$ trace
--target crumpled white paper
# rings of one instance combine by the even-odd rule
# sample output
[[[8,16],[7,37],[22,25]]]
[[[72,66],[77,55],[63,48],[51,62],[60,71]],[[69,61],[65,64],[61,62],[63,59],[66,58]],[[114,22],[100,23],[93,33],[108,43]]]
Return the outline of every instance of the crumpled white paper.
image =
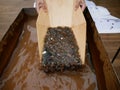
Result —
[[[86,4],[93,19],[95,23],[97,29],[99,33],[120,33],[120,19],[109,14],[111,13],[105,8],[101,6],[96,6],[94,2],[86,0]]]

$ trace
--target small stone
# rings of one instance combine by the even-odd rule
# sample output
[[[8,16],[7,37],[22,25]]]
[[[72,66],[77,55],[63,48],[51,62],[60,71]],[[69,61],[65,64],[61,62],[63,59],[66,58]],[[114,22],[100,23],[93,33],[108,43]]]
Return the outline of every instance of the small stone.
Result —
[[[64,37],[61,37],[61,41],[63,38]]]
[[[50,40],[53,40],[53,38],[50,38]]]

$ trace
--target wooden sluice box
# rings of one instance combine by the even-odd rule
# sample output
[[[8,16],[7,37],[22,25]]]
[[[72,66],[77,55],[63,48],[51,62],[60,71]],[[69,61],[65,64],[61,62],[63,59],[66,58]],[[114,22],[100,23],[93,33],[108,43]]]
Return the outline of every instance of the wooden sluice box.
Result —
[[[14,89],[23,89],[28,90],[33,89],[35,90],[39,88],[41,90],[49,90],[47,89],[54,90],[59,90],[61,88],[67,90],[67,89],[76,90],[81,90],[79,89],[88,90],[97,90],[95,89],[102,90],[119,90],[120,88],[120,83],[114,71],[103,45],[96,28],[94,23],[87,8],[85,9],[84,14],[86,20],[87,28],[86,52],[85,57],[85,63],[89,69],[85,70],[79,70],[82,72],[77,73],[73,71],[69,72],[58,73],[54,74],[48,74],[48,75],[42,71],[41,70],[40,68],[38,48],[36,26],[37,14],[36,10],[33,8],[23,8],[13,23],[10,27],[0,43],[0,89],[4,90],[9,89],[9,90]],[[91,75],[86,75],[89,74]]]
[[[50,0],[46,0],[46,5],[48,9],[48,10],[46,13],[42,8],[39,12],[38,18],[36,24],[37,34],[38,38],[38,42],[40,61],[43,68],[46,72],[62,71],[67,69],[72,70],[77,70],[81,65],[85,63],[85,55],[86,37],[86,22],[82,11],[80,7],[79,7],[76,11],[74,5],[75,7],[76,1],[74,0],[64,0],[58,1],[54,0],[48,1]],[[47,60],[46,58],[47,55]]]

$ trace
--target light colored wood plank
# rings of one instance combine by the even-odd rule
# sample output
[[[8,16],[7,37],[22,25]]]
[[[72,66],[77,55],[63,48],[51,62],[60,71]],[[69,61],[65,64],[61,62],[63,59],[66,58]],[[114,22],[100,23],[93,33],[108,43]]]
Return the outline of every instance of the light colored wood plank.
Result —
[[[38,43],[40,55],[40,59],[42,58],[42,54],[44,42],[45,35],[48,27],[55,27],[59,26],[63,27],[66,26],[71,27],[75,36],[79,49],[79,53],[81,57],[82,63],[83,65],[85,61],[85,50],[86,34],[86,22],[83,15],[81,8],[77,8],[79,9],[76,11],[74,9],[75,0],[46,0],[47,5],[48,9],[48,13],[46,13],[42,10],[40,10],[36,25],[37,25],[37,31],[38,39]]]

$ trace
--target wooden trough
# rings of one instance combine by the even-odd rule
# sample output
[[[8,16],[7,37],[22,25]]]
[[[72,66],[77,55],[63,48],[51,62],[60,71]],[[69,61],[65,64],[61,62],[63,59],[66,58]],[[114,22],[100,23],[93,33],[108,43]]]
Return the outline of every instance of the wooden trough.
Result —
[[[90,59],[93,64],[92,66],[94,67],[95,72],[97,80],[98,88],[100,90],[119,90],[120,88],[120,83],[113,69],[107,54],[105,50],[103,45],[96,28],[94,23],[87,8],[86,9],[84,12],[84,15],[86,20],[87,26],[87,41],[89,48],[91,59]],[[1,77],[5,69],[9,63],[11,57],[15,49],[18,44],[21,33],[22,35],[24,23],[27,19],[30,19],[30,17],[34,17],[35,21],[37,18],[37,14],[35,9],[33,8],[23,8],[13,23],[10,27],[0,43],[0,75]]]
[[[47,28],[52,27],[59,27],[57,26],[66,27],[70,27],[72,30],[76,39],[79,49],[79,53],[81,57],[82,63],[83,65],[85,62],[85,50],[86,42],[85,44],[86,40],[86,22],[81,9],[80,6],[75,12],[75,0],[62,0],[58,1],[54,0],[48,1],[50,0],[46,0],[47,5],[48,9],[48,12],[47,13],[45,12],[41,9],[39,13],[40,13],[38,17],[36,25],[37,27],[38,43],[40,55],[40,58],[42,58],[42,54],[43,50],[44,40],[47,30]],[[41,34],[42,32],[42,36]]]

